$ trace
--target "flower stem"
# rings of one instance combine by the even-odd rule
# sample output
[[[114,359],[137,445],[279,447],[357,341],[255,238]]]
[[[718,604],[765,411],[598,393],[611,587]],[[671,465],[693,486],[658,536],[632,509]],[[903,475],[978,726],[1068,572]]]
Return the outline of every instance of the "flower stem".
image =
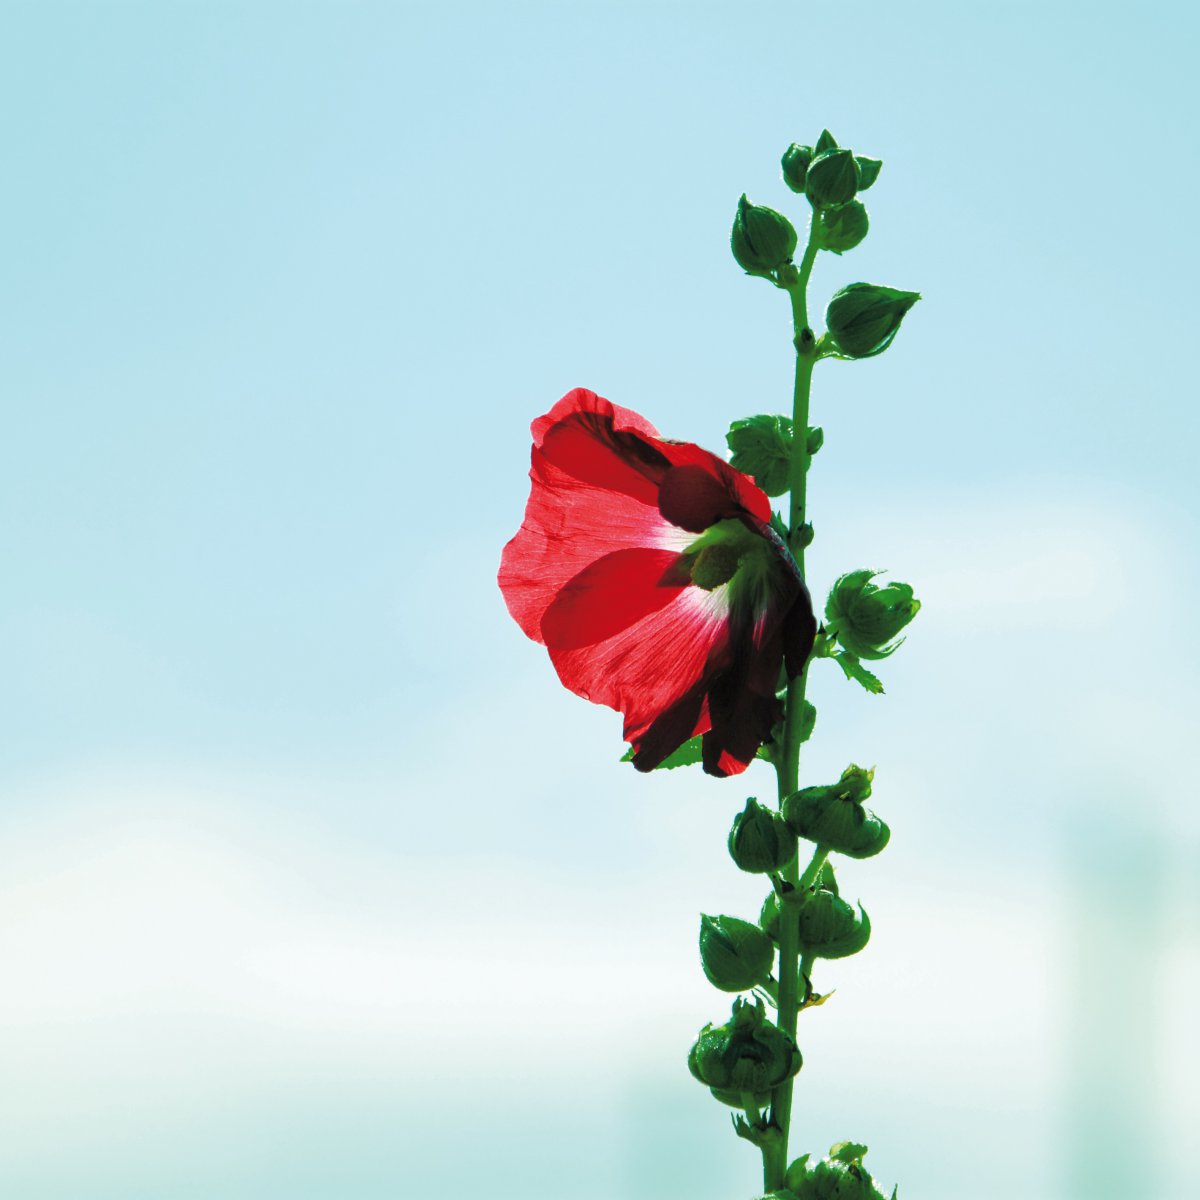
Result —
[[[793,316],[793,342],[796,352],[792,419],[793,439],[789,476],[790,498],[789,537],[800,572],[804,573],[804,551],[800,528],[806,521],[806,479],[811,460],[807,447],[812,370],[816,361],[816,340],[808,323],[807,287],[818,250],[815,217],[810,223],[808,240],[795,283],[788,288]],[[797,904],[780,905],[778,1025],[794,1039],[800,1002],[799,921]],[[798,788],[800,741],[807,677],[807,664],[800,674],[789,682],[785,704],[784,745],[776,766],[780,803]],[[765,1190],[782,1188],[788,1159],[788,1144],[794,1079],[789,1078],[772,1091],[771,1122],[780,1135],[762,1145]],[[819,845],[801,876],[798,858],[782,871],[784,882],[795,888],[807,888],[817,878],[829,851]]]

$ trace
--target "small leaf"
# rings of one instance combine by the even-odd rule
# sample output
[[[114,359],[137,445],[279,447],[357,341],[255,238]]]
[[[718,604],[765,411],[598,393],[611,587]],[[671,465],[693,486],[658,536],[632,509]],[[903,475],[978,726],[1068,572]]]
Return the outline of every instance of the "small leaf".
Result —
[[[837,147],[836,141],[831,133],[826,128],[822,132],[814,148],[815,154],[819,154],[823,151]]]
[[[803,709],[798,726],[798,744],[803,744],[811,738],[815,725],[817,713],[814,705],[806,700],[803,705]]]
[[[848,679],[858,682],[864,689],[873,694],[884,694],[884,687],[880,679],[864,667],[856,656],[847,652],[835,652],[832,656],[842,669]]]

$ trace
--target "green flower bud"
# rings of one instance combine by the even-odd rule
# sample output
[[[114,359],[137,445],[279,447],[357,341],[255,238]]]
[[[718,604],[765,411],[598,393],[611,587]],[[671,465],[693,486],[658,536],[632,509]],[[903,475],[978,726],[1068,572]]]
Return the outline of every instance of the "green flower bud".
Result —
[[[812,524],[806,522],[797,528],[791,536],[791,547],[794,552],[806,549],[811,544],[815,536],[815,530]]]
[[[806,176],[806,194],[815,208],[844,204],[854,199],[859,184],[859,170],[852,151],[842,148],[833,148],[817,154],[809,165]]]
[[[793,1038],[766,1019],[762,1001],[751,1004],[740,999],[734,1002],[731,1019],[722,1026],[705,1025],[689,1055],[689,1067],[694,1077],[710,1088],[718,1099],[737,1096],[737,1107],[742,1105],[741,1093],[749,1092],[758,1098],[798,1072],[802,1064],[802,1058]]]
[[[792,143],[782,156],[782,170],[785,183],[795,193],[804,194],[807,169],[814,156],[813,148]]]
[[[824,435],[822,427],[810,427],[807,432],[807,437],[806,448],[810,458],[820,450],[824,443]]]
[[[797,1159],[789,1166],[785,1175],[785,1187],[799,1200],[886,1200],[875,1181],[863,1166],[861,1160],[867,1149],[860,1144],[840,1143],[832,1148],[828,1157],[815,1163],[806,1155]]]
[[[859,191],[867,190],[878,178],[882,165],[882,160],[861,156],[856,156],[856,160],[859,170]]]
[[[830,339],[836,353],[845,358],[866,358],[882,353],[891,344],[905,315],[920,298],[920,294],[868,283],[853,283],[835,293],[827,308],[826,319]]]
[[[862,950],[869,940],[871,929],[869,918],[860,904],[859,909],[860,916],[856,916],[854,908],[834,892],[819,888],[809,895],[799,909],[800,941],[801,955],[815,958],[834,959],[850,956]]]
[[[797,853],[797,838],[780,815],[759,805],[755,797],[747,799],[745,809],[734,820],[728,839],[729,851],[736,865],[742,870],[753,873],[767,873],[781,870]]]
[[[784,415],[762,414],[745,419],[734,421],[725,437],[731,453],[730,463],[735,469],[752,476],[760,488],[769,496],[779,496],[788,491],[793,431],[792,421]]]
[[[870,794],[871,773],[853,765],[845,771],[838,784],[805,788],[787,797],[783,806],[784,818],[798,835],[850,857],[868,858],[882,851],[890,838],[890,827],[860,803]]]
[[[785,216],[770,208],[750,204],[744,194],[739,201],[737,214],[731,232],[731,249],[738,264],[749,274],[768,275],[791,261],[797,245],[797,233]]]
[[[897,649],[903,639],[895,640],[920,609],[920,602],[914,598],[912,586],[892,581],[881,588],[870,581],[881,572],[863,569],[840,576],[829,593],[825,609],[827,632],[834,634],[843,647],[861,659],[874,660],[885,658]]]
[[[715,987],[728,992],[746,991],[769,980],[774,958],[774,948],[769,939],[756,925],[731,917],[701,915],[699,946],[704,974]]]
[[[831,133],[826,128],[821,134],[814,147],[815,154],[819,154],[827,150],[838,147],[836,141]]]
[[[853,200],[848,203],[833,205],[820,209],[815,217],[818,223],[818,241],[820,248],[840,255],[844,252],[855,247],[866,237],[869,226],[867,211],[861,201]]]

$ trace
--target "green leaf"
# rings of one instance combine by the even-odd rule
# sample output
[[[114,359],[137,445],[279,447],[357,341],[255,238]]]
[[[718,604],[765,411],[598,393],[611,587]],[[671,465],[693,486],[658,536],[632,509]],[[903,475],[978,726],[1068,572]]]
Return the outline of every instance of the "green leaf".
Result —
[[[836,141],[831,133],[826,128],[821,134],[813,149],[815,154],[819,154],[826,150],[838,147]]]
[[[846,651],[835,652],[831,655],[842,669],[848,679],[859,683],[864,689],[873,694],[884,694],[884,687],[881,680],[864,667],[856,656]]]
[[[702,762],[702,735],[688,740],[662,762],[656,769],[673,769],[679,767],[698,764]],[[631,746],[622,757],[620,761],[625,762],[632,761],[634,752]]]
[[[814,705],[805,699],[798,729],[799,736],[797,744],[803,744],[811,738],[815,725],[817,713]]]
[[[726,436],[731,455],[730,463],[735,469],[752,476],[760,488],[769,496],[780,496],[788,490],[793,433],[793,424],[788,417],[772,414],[761,414],[733,422]]]

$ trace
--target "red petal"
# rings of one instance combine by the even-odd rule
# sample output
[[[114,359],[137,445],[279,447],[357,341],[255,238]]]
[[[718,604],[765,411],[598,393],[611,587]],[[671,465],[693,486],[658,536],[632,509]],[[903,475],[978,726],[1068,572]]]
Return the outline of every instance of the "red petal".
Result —
[[[588,566],[564,585],[546,610],[541,623],[542,639],[551,651],[566,651],[594,644],[616,635],[644,617],[670,604],[690,582],[690,576],[678,570],[679,556],[675,551],[634,548],[610,553]]]
[[[637,752],[650,728],[701,684],[699,694],[674,715],[682,723],[671,731],[679,740],[666,746],[662,757],[707,726],[707,711],[702,707],[703,694],[713,670],[727,661],[728,633],[727,609],[722,597],[689,587],[680,590],[672,601],[601,642],[565,650],[547,646],[563,684],[586,699],[617,709],[625,715],[624,735]],[[644,594],[652,586],[644,579],[640,585],[647,608],[652,601]]]

